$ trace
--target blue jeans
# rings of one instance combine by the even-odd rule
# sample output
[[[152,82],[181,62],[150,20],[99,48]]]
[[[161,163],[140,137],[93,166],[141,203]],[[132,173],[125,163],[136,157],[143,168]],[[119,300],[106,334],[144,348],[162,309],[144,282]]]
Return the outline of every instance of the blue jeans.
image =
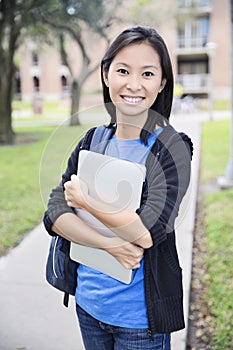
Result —
[[[86,350],[145,350],[149,349],[154,350],[170,350],[170,334],[157,334],[153,335],[153,339],[149,338],[148,331],[149,330],[145,329],[125,328],[113,326],[103,323],[97,320],[87,313],[80,307],[76,305],[77,314],[79,321],[80,328],[82,335],[83,340]]]

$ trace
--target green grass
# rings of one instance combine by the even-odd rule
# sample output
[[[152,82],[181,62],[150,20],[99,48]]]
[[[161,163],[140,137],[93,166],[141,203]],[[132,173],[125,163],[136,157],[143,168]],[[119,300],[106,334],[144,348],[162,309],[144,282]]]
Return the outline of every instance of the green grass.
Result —
[[[232,349],[233,339],[233,273],[233,266],[232,262],[233,252],[233,215],[233,189],[231,189],[204,195],[204,199],[205,221],[204,225],[206,252],[207,275],[204,280],[207,292],[203,296],[209,307],[209,312],[211,316],[209,326],[212,334],[212,338],[210,346],[212,350],[228,350]],[[209,181],[211,182],[216,181],[216,177],[223,174],[226,166],[229,154],[229,121],[206,122],[203,126],[202,163],[202,177],[205,182]]]
[[[23,128],[17,129],[17,146],[0,147],[0,218],[0,255],[5,253],[11,248],[17,245],[29,230],[42,220],[43,214],[51,188],[58,183],[61,174],[64,169],[67,158],[79,138],[89,126],[73,127],[64,126],[56,128],[49,127]]]
[[[19,126],[21,122],[46,121],[59,121],[63,122],[67,121],[70,117],[70,113],[69,104],[65,101],[61,100],[60,102],[53,101],[55,102],[42,101],[42,110],[40,114],[34,112],[33,108],[32,103],[20,101],[13,101],[12,107],[13,111],[13,123],[17,123]],[[105,113],[105,110],[103,104],[96,105],[95,99],[92,105],[92,95],[94,98],[97,93],[93,91],[85,94],[84,97],[87,97],[84,103],[81,99],[81,104],[79,113],[82,115],[82,113]]]
[[[13,101],[12,105],[13,113],[13,121],[18,122],[31,121],[52,120],[56,119],[57,120],[59,119],[64,120],[68,118],[69,116],[69,106],[62,104],[64,103],[56,102],[52,102],[42,101],[42,112],[39,114],[34,113],[33,107],[33,103],[26,102],[20,101]]]
[[[203,183],[215,181],[218,176],[223,175],[228,160],[229,154],[229,149],[230,141],[229,143],[230,131],[230,120],[217,120],[214,121],[203,123],[202,131],[203,135],[202,142],[202,148],[203,152],[202,161],[202,181]]]
[[[12,109],[15,110],[20,110],[18,111],[27,110],[31,110],[32,108],[32,102],[27,102],[16,100],[14,100],[12,104]],[[55,111],[60,110],[61,106],[60,102],[54,101],[50,102],[46,101],[44,101],[42,102],[45,109],[49,111]]]
[[[230,100],[215,100],[213,106],[214,110],[217,111],[229,110],[230,108]]]

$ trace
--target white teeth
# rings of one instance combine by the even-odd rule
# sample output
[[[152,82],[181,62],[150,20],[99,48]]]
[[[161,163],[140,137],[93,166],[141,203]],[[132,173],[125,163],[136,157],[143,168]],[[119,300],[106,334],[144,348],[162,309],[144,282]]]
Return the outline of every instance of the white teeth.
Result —
[[[124,100],[128,102],[133,104],[134,102],[135,104],[140,102],[144,99],[141,97],[128,97],[124,96]]]

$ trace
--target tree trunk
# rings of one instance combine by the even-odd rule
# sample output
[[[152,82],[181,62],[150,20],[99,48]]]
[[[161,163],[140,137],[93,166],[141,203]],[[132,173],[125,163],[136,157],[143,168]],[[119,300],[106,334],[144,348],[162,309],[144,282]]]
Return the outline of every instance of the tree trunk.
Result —
[[[0,145],[13,144],[14,140],[14,134],[12,128],[12,94],[14,75],[14,64],[13,60],[16,47],[16,43],[19,33],[14,20],[14,12],[16,4],[15,0],[7,2],[2,2],[2,6],[3,16],[1,19],[0,34]]]
[[[73,77],[71,92],[71,110],[70,125],[80,125],[79,112],[81,96],[83,86],[88,77],[100,66],[98,65],[97,65],[91,69],[89,67],[89,60],[87,56],[85,56],[83,60],[82,70],[82,74],[77,78]]]
[[[71,96],[71,110],[70,125],[80,125],[79,114],[80,101],[81,97],[81,83],[80,85],[77,79],[74,79],[72,83]]]
[[[11,105],[12,99],[12,86],[14,75],[14,70],[13,59],[11,59],[12,53],[7,54],[9,55],[0,55],[1,65],[1,71],[0,94],[0,144],[4,145],[9,144],[14,144],[14,134],[12,128],[12,109]]]
[[[12,112],[11,107],[11,100],[9,104],[9,98],[7,92],[8,87],[5,83],[4,85],[2,80],[0,88],[0,102],[1,100],[0,107],[0,145],[14,144],[14,134],[12,128],[12,123],[11,116]]]

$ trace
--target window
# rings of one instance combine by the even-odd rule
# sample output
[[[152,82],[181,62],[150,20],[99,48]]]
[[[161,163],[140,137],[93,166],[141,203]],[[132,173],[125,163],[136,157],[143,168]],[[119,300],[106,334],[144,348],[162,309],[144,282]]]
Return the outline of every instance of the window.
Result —
[[[39,58],[37,53],[35,52],[33,52],[32,55],[32,65],[34,66],[38,66],[39,64]]]
[[[67,78],[63,75],[62,74],[61,79],[62,91],[65,92],[69,91],[68,90],[68,83]]]
[[[211,0],[178,0],[178,6],[181,7],[207,7],[211,6]]]
[[[19,70],[16,70],[15,77],[15,93],[18,95],[22,94],[21,93],[21,80]]]
[[[178,29],[178,47],[182,48],[203,47],[205,46],[208,41],[209,31],[209,17],[202,16],[204,17],[201,17],[187,20],[182,26],[180,25]]]
[[[207,74],[208,72],[208,62],[207,58],[203,58],[202,60],[201,58],[194,61],[195,60],[179,60],[178,63],[178,74],[184,75],[185,74]]]
[[[33,79],[33,84],[34,92],[39,92],[40,90],[40,81],[38,77],[36,76],[34,76]]]

